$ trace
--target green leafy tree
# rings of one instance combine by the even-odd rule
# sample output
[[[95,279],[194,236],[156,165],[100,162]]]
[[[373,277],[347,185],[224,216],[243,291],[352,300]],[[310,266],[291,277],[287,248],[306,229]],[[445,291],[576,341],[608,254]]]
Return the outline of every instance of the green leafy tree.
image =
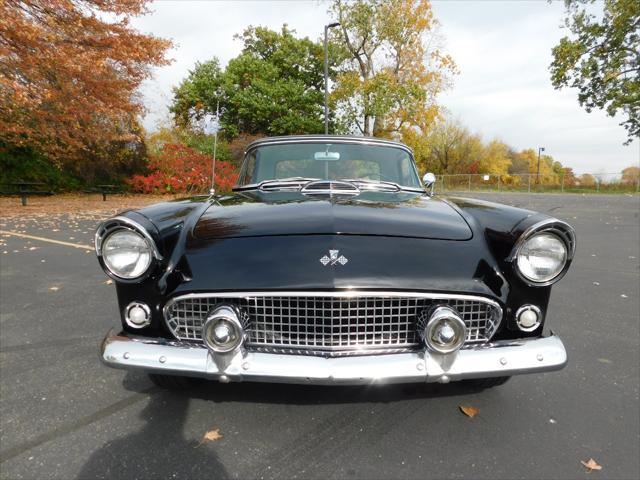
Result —
[[[323,83],[324,59],[322,45],[307,38],[297,38],[285,24],[279,32],[261,27],[249,27],[237,38],[243,42],[243,49],[240,55],[230,61],[225,70],[221,69],[217,59],[197,64],[187,77],[174,91],[174,98],[171,110],[177,123],[185,125],[199,119],[203,114],[215,112],[218,101],[222,111],[221,124],[226,136],[234,137],[241,133],[277,135],[323,132]]]
[[[173,112],[175,123],[183,128],[191,125],[192,120],[201,118],[204,113],[216,111],[217,101],[222,99],[221,91],[224,80],[223,73],[218,59],[214,58],[205,62],[197,62],[193,68],[179,86],[173,88],[173,101],[169,111]]]
[[[553,50],[553,61],[550,66],[552,85],[558,89],[569,86],[578,89],[578,101],[589,112],[595,108],[605,109],[609,116],[614,116],[621,109],[624,115],[623,125],[628,133],[627,144],[640,135],[640,2],[636,0],[605,0],[602,4],[604,8],[602,14],[597,16],[590,12],[594,0],[565,0],[566,16],[565,24],[572,36],[564,36]]]

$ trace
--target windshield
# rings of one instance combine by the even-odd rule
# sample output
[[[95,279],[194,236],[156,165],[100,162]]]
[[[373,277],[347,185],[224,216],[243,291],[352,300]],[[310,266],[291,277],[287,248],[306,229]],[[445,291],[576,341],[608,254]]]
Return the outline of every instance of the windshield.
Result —
[[[293,179],[304,180],[322,179],[327,180],[344,180],[368,182],[391,182],[403,187],[422,189],[411,155],[404,149],[391,146],[358,144],[352,143],[335,143],[316,142],[263,145],[252,149],[245,158],[238,184],[240,186],[253,185],[268,181]]]

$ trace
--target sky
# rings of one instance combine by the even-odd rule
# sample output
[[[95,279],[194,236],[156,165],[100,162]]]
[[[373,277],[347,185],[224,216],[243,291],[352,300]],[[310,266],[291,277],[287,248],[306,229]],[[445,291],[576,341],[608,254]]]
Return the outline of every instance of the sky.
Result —
[[[617,173],[627,166],[640,164],[640,141],[624,146],[626,135],[619,119],[609,117],[602,111],[587,112],[578,104],[576,91],[571,89],[555,90],[550,83],[548,67],[551,62],[551,49],[567,31],[561,28],[565,11],[561,2],[549,3],[544,0],[434,0],[431,5],[440,24],[439,32],[443,50],[452,55],[461,73],[454,77],[452,88],[439,97],[439,103],[472,131],[487,140],[498,138],[517,149],[545,147],[547,153],[578,173]],[[133,26],[141,31],[172,40],[175,46],[168,54],[174,60],[171,65],[154,69],[153,78],[142,84],[141,94],[148,112],[144,119],[145,128],[150,131],[169,118],[167,107],[171,101],[171,88],[179,84],[196,62],[218,57],[223,65],[241,52],[241,42],[232,37],[250,25],[279,29],[285,22],[300,35],[319,40],[325,24],[330,22],[326,2],[315,0],[242,0],[234,1],[156,0],[151,5],[151,14],[134,19]]]

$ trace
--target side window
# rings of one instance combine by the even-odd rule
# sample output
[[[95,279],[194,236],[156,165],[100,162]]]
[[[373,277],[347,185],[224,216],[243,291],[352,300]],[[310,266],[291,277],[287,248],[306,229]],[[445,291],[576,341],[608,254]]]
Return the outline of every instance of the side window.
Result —
[[[256,162],[256,151],[255,149],[245,157],[242,175],[242,177],[238,183],[242,185],[250,184],[254,182],[253,178],[255,174]]]
[[[407,180],[409,179],[410,165],[408,158],[404,158],[404,159],[400,161],[400,172],[402,183],[403,184],[407,184]]]
[[[409,156],[404,156],[399,162],[400,184],[413,187],[419,187],[422,185],[416,183],[416,178],[415,174],[414,165]]]

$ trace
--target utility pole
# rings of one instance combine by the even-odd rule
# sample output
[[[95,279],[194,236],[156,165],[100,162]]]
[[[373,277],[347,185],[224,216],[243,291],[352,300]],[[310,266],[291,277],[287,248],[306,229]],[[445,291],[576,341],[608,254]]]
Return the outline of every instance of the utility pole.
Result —
[[[325,134],[328,134],[328,30],[341,24],[337,22],[335,22],[324,26],[324,126]]]
[[[537,171],[536,184],[539,184],[540,166],[541,152],[543,152],[545,151],[545,147],[539,147],[538,150],[538,156]]]

